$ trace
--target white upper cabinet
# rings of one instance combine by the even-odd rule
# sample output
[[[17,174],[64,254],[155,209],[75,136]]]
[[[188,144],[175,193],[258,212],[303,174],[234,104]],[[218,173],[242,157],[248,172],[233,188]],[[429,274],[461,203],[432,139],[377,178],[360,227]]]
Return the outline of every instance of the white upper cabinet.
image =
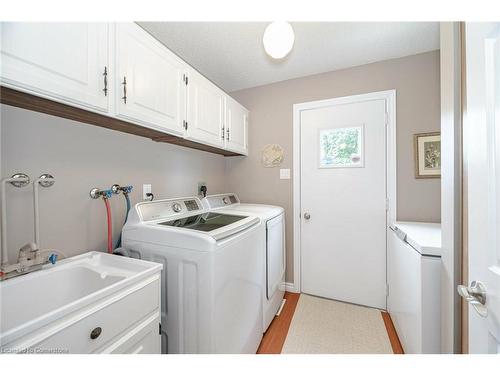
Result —
[[[248,142],[247,138],[248,130],[248,110],[241,105],[229,96],[226,96],[225,114],[226,118],[225,125],[225,138],[226,142],[225,145],[228,150],[238,153],[248,155]]]
[[[191,67],[135,23],[48,23],[2,22],[0,26],[0,85],[27,93],[88,110],[192,141],[228,151],[222,154],[248,154],[248,111],[214,84]]]
[[[105,112],[108,110],[108,101],[109,87],[106,88],[109,70],[108,59],[108,24],[104,23],[17,23],[5,22],[0,24],[1,44],[0,43],[1,75],[2,85],[11,87],[56,100]]]
[[[221,148],[224,146],[224,136],[223,132],[224,120],[224,105],[225,93],[197,72],[190,69],[188,76],[188,81],[187,88],[188,92],[187,99],[187,121],[186,138],[198,141],[202,143]]]
[[[117,23],[116,28],[115,55],[116,64],[115,91],[115,110],[117,116],[161,130],[165,130],[176,135],[184,134],[183,120],[185,119],[185,84],[183,80],[186,65],[165,47],[136,24],[130,23]]]

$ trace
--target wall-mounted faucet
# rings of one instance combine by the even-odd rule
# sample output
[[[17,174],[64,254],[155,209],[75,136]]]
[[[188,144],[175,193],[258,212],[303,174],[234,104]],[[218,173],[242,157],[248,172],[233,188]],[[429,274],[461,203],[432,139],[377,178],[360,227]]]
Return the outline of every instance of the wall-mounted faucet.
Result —
[[[45,251],[40,250],[34,243],[28,243],[19,250],[18,255],[17,263],[13,264],[6,264],[1,267],[0,272],[0,280],[4,280],[32,272],[41,269],[43,265],[51,263],[51,264],[55,264],[57,260],[57,254],[49,250],[50,255],[46,256],[42,255]]]
[[[97,199],[99,198],[108,199],[112,197],[113,192],[111,189],[107,190],[102,190],[98,188],[92,188],[89,194],[92,199]]]
[[[112,185],[111,190],[114,194],[118,194],[121,192],[125,194],[130,194],[132,191],[133,187],[131,186],[121,186],[117,184],[113,184],[115,185]]]
[[[23,173],[17,173],[9,178],[5,178],[1,180],[1,191],[2,219],[1,228],[2,246],[0,266],[0,280],[2,280],[13,277],[40,269],[45,264],[50,263],[54,264],[57,260],[57,256],[54,252],[46,256],[42,256],[42,251],[39,250],[40,241],[39,226],[39,210],[38,185],[45,187],[51,187],[55,182],[54,176],[47,174],[43,174],[33,182],[34,229],[35,242],[24,245],[19,251],[17,263],[13,264],[9,264],[8,259],[7,243],[6,202],[6,184],[8,183],[17,188],[21,188],[30,184],[30,177]]]

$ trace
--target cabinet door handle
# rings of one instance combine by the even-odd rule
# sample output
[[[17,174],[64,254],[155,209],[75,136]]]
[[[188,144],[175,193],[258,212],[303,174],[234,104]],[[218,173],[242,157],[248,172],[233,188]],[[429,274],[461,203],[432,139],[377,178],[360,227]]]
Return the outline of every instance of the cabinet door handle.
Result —
[[[228,127],[226,130],[227,138],[226,138],[229,142],[230,138],[230,130]]]
[[[102,328],[101,327],[97,327],[93,329],[90,334],[90,338],[93,340],[98,338],[102,332]]]
[[[126,77],[125,75],[122,83],[123,87],[123,96],[122,98],[125,104],[127,103],[127,84]]]
[[[105,96],[107,96],[108,89],[107,87],[108,83],[107,78],[108,73],[106,65],[104,68],[103,76],[104,86],[103,91]]]
[[[223,141],[225,138],[225,128],[226,127],[222,126],[222,134],[221,137]]]

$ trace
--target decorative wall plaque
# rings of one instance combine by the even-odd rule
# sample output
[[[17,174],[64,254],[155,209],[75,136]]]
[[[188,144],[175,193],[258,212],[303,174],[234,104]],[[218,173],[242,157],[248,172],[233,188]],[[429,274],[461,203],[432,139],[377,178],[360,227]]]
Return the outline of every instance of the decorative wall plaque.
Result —
[[[262,163],[264,167],[268,168],[277,167],[281,165],[283,161],[284,150],[280,145],[276,144],[269,144],[264,147],[262,151]]]

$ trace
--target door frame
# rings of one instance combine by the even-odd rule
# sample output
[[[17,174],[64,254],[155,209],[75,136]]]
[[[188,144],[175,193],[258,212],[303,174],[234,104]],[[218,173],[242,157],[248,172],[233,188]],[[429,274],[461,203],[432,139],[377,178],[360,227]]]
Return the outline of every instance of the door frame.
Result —
[[[386,236],[389,225],[396,221],[397,204],[396,197],[396,89],[381,91],[349,96],[338,97],[329,99],[293,104],[293,223],[293,283],[286,283],[286,290],[290,292],[301,293],[301,155],[300,150],[301,146],[300,131],[300,115],[302,111],[336,105],[357,103],[375,100],[386,100],[386,186],[388,203],[387,216]]]

